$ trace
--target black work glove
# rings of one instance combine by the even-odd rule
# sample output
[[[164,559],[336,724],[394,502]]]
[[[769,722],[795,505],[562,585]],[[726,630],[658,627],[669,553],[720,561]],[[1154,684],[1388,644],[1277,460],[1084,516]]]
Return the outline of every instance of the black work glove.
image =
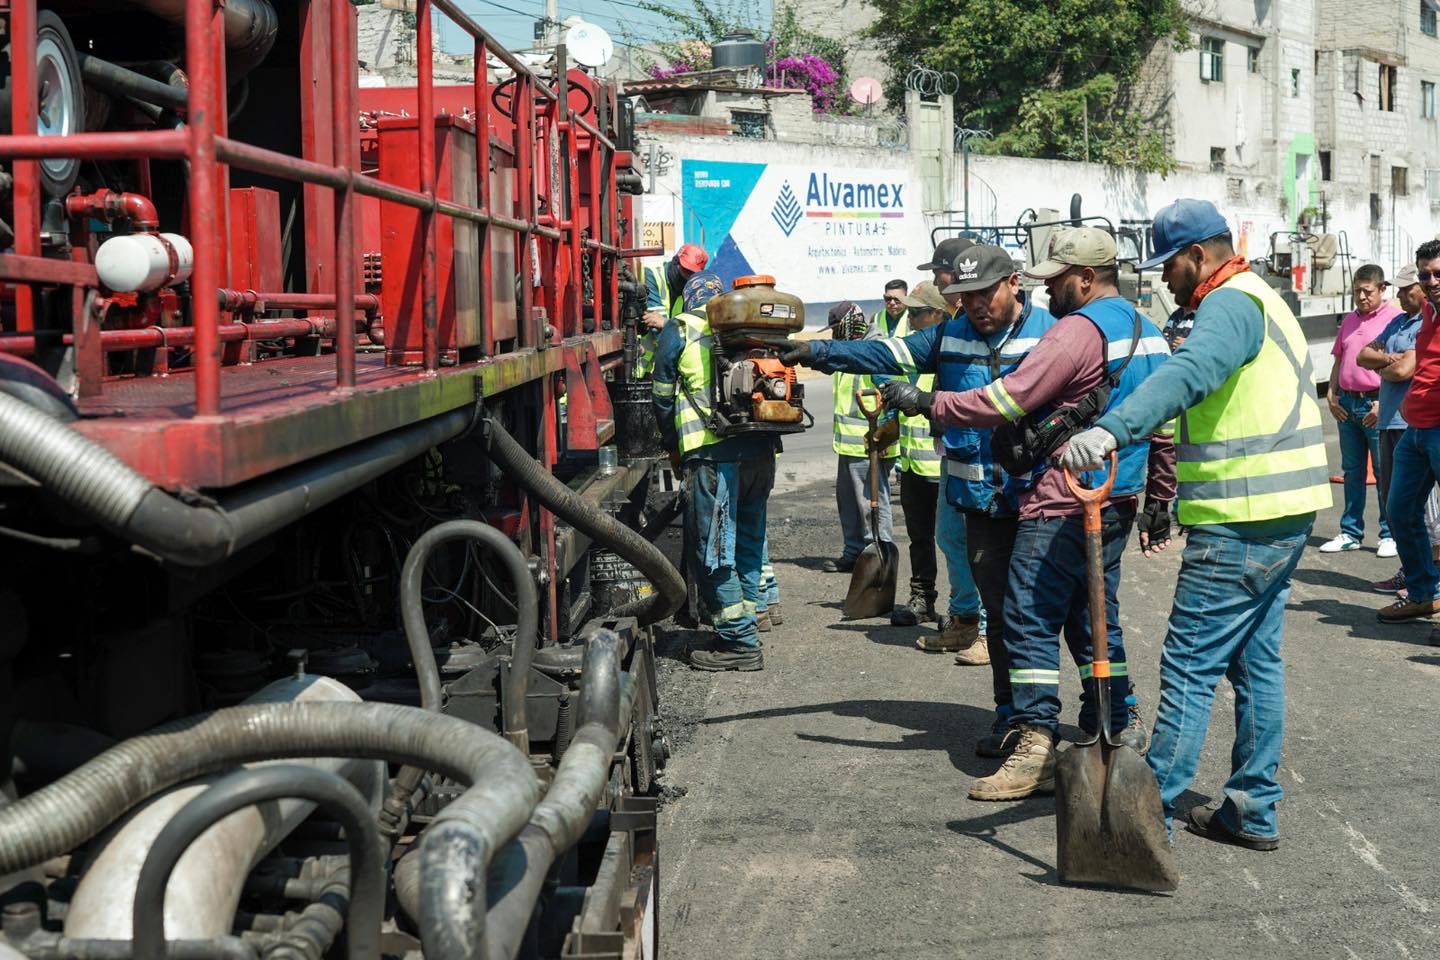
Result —
[[[932,393],[919,390],[917,386],[907,381],[891,380],[880,385],[880,390],[886,406],[911,416],[922,413],[928,417],[933,399]]]
[[[813,363],[813,350],[810,341],[791,339],[787,339],[779,358],[784,365],[792,367],[800,364],[809,365]]]
[[[1142,551],[1147,557],[1156,554],[1165,549],[1171,538],[1171,527],[1170,504],[1165,501],[1148,500],[1135,519]]]

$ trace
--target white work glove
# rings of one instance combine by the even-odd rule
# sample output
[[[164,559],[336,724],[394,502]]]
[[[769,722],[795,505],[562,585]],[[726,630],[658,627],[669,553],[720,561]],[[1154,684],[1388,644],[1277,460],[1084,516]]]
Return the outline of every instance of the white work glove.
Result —
[[[1109,454],[1117,449],[1117,440],[1110,432],[1098,427],[1092,427],[1071,437],[1064,452],[1059,459],[1059,463],[1075,474],[1101,468]]]

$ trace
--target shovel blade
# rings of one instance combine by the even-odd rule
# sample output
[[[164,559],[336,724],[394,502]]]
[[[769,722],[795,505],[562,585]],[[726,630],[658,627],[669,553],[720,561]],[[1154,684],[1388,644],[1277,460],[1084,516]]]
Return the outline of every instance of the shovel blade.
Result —
[[[1166,830],[1157,782],[1150,768],[1139,754],[1127,746],[1110,746],[1100,741],[1086,745],[1075,745],[1060,756],[1056,766],[1057,872],[1062,883],[1090,884],[1158,892],[1175,891],[1179,884],[1179,872]]]
[[[893,609],[896,590],[899,563],[898,548],[892,543],[884,541],[872,541],[857,558],[842,610],[843,618],[847,620],[872,618],[889,615]]]

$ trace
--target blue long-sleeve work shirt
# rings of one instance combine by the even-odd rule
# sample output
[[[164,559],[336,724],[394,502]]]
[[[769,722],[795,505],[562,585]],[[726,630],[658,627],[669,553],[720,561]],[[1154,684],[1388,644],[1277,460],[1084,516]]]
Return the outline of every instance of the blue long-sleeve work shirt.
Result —
[[[1234,289],[1218,289],[1205,296],[1194,315],[1193,330],[1167,362],[1145,379],[1127,398],[1095,423],[1116,437],[1120,448],[1150,436],[1154,431],[1220,388],[1235,372],[1253,360],[1261,350],[1265,336],[1265,318],[1259,306],[1246,294]],[[1313,513],[1271,520],[1221,525],[1204,525],[1204,529],[1227,536],[1246,538],[1281,535],[1301,530],[1313,522]],[[1300,389],[1310,389],[1310,384],[1302,384]]]

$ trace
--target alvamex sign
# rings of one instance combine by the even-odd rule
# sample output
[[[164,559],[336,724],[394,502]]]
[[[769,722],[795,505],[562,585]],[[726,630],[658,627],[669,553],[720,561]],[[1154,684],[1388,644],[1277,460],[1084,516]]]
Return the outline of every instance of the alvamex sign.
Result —
[[[832,182],[826,173],[817,175],[812,173],[809,178],[806,206],[825,206],[849,209],[864,208],[877,208],[882,209],[903,207],[903,183],[861,183],[840,181]]]
[[[811,173],[808,180],[805,217],[824,219],[824,234],[829,237],[852,236],[886,236],[890,226],[883,221],[904,218],[903,184],[892,182],[879,183],[833,180],[826,174]]]

